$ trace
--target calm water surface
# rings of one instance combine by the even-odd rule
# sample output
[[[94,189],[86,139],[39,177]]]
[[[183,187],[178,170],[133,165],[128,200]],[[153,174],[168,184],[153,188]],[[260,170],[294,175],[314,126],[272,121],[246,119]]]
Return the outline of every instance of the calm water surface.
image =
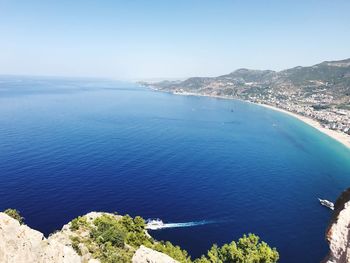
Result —
[[[185,248],[194,257],[206,252],[213,242],[220,244],[239,238],[243,233],[254,232],[280,252],[281,262],[317,262],[328,252],[324,234],[331,212],[318,204],[317,197],[333,200],[350,184],[350,150],[292,117],[258,106],[238,101],[198,97],[188,97],[150,91],[135,84],[96,80],[39,78],[0,77],[0,210],[10,207],[19,209],[25,217],[28,225],[47,234],[59,228],[74,217],[92,211],[114,211],[151,218],[158,217],[167,222],[188,222],[206,220],[211,223],[194,227],[169,229],[151,232],[158,239],[166,239]]]

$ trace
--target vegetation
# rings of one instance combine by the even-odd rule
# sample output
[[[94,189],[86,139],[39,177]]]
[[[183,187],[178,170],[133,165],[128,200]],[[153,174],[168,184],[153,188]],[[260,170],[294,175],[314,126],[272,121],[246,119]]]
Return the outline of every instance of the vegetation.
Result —
[[[155,250],[163,253],[166,254],[180,262],[185,263],[193,262],[191,260],[191,259],[186,250],[182,250],[179,246],[174,246],[171,242],[167,241],[166,242],[163,241],[154,243],[151,248]]]
[[[208,251],[207,256],[202,256],[201,258],[194,261],[196,263],[232,263],[230,262],[239,263],[273,263],[278,261],[279,255],[275,248],[271,249],[265,242],[259,242],[259,237],[253,234],[249,234],[248,236],[244,235],[237,243],[233,241],[229,244],[225,244],[220,249],[217,245],[213,245],[211,249]]]
[[[71,221],[70,229],[74,231],[74,230],[78,230],[81,227],[85,227],[83,226],[87,227],[88,225],[86,218],[80,216],[76,218]]]
[[[145,221],[139,216],[133,218],[128,215],[117,217],[110,214],[104,214],[89,223],[85,217],[79,217],[73,220],[70,227],[74,235],[71,236],[72,246],[81,256],[82,252],[82,247],[84,247],[91,253],[93,257],[98,259],[103,263],[125,262],[130,262],[133,255],[140,245],[142,245],[166,254],[182,263],[274,263],[279,259],[279,255],[275,248],[271,248],[264,242],[260,242],[259,237],[253,234],[245,235],[236,242],[232,242],[221,247],[215,245],[209,250],[207,254],[193,261],[185,250],[182,250],[179,246],[175,246],[169,242],[160,242],[156,241],[149,236],[145,230]],[[79,235],[78,232],[87,232],[87,235]]]
[[[101,214],[103,215],[97,218],[92,222],[90,224],[85,217],[79,217],[71,221],[70,229],[75,233],[80,232],[87,232],[87,235],[71,235],[72,247],[77,251],[78,255],[82,253],[81,248],[81,244],[92,254],[94,258],[98,258],[103,263],[121,262],[122,263],[131,262],[132,255],[140,245],[152,245],[154,241],[150,237],[146,235],[145,228],[145,221],[140,217],[135,217],[134,219],[127,215],[119,218],[109,214]]]
[[[103,215],[95,220],[94,222],[95,228],[92,230],[91,235],[94,241],[101,245],[110,244],[111,246],[115,246],[119,248],[124,248],[126,232],[121,228],[120,223],[111,216]]]
[[[71,239],[73,249],[79,254],[77,255],[82,255],[81,249],[80,249],[79,245],[81,242],[80,238],[76,236],[72,236]]]
[[[70,224],[70,230],[72,231],[71,240],[73,249],[80,255],[82,255],[82,249],[89,251],[93,257],[98,259],[103,263],[128,263],[137,249],[142,245],[163,253],[168,255],[181,263],[274,263],[278,261],[279,255],[275,248],[271,248],[257,236],[253,234],[245,235],[236,242],[234,241],[221,247],[215,245],[204,255],[199,258],[192,261],[187,252],[169,242],[160,241],[156,241],[149,236],[145,230],[145,220],[138,216],[133,218],[128,215],[122,216],[116,216],[109,214],[103,214],[90,223],[85,216],[73,219]],[[6,209],[5,213],[23,224],[24,219],[16,209]]]
[[[316,105],[312,105],[312,109],[313,108],[316,110],[322,110],[330,108],[330,105],[326,105],[318,104]]]
[[[17,220],[21,224],[25,223],[24,222],[24,217],[21,216],[19,211],[18,210],[9,208],[4,211],[4,213],[13,218]]]

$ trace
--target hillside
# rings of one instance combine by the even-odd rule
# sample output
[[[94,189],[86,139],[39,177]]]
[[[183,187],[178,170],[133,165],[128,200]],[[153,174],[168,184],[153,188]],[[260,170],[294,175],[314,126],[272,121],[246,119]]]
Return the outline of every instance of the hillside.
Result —
[[[328,103],[340,104],[342,102],[349,103],[350,89],[350,59],[338,61],[326,61],[316,65],[308,67],[297,67],[277,72],[270,70],[261,70],[239,69],[229,74],[211,78],[207,77],[196,77],[181,81],[166,81],[155,83],[147,84],[159,90],[175,92],[189,92],[204,93],[216,95],[229,95],[247,98],[258,95],[270,94],[275,91],[279,92],[284,92],[284,94],[294,95],[302,99],[310,97],[314,94],[319,94],[321,90],[323,93],[333,97]]]
[[[270,70],[260,70],[240,69],[228,74],[216,77],[196,77],[181,81],[164,81],[156,83],[141,83],[155,90],[187,95],[196,95],[213,96],[227,98],[235,98],[257,103],[270,105],[315,119],[327,128],[340,131],[350,135],[350,59],[337,61],[326,61],[319,64],[308,67],[302,67],[300,66],[278,72]]]

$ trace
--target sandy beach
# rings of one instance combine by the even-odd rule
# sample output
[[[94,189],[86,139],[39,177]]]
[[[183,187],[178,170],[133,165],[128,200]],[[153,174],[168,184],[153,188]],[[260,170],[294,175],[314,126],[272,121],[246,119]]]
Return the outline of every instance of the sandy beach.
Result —
[[[198,96],[211,97],[223,99],[230,99],[239,100],[257,105],[264,107],[287,114],[302,121],[307,124],[330,137],[339,142],[345,146],[349,149],[350,149],[350,135],[337,131],[325,128],[317,121],[307,117],[294,113],[290,112],[286,110],[282,109],[269,105],[265,104],[255,103],[248,101],[242,100],[237,98],[233,98],[226,96],[219,96],[200,94],[184,92],[182,93],[171,93],[176,95],[193,96]]]
[[[296,118],[311,126],[316,129],[334,139],[341,143],[350,149],[350,135],[346,135],[346,134],[341,132],[325,128],[318,122],[317,121],[310,118],[287,111],[270,105],[254,103],[254,104],[258,105],[274,110],[287,114]]]

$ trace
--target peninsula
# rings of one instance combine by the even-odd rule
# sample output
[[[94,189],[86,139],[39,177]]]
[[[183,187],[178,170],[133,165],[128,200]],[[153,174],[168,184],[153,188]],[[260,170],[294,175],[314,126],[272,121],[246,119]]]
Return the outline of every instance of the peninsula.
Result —
[[[158,91],[163,91],[181,95],[188,95],[207,96],[228,99],[238,99],[254,103],[287,113],[301,120],[340,142],[350,149],[350,59],[336,61],[327,61],[308,67],[302,67],[300,66],[278,72],[270,70],[261,70],[239,69],[229,74],[216,77],[195,77],[182,81],[165,81],[152,83],[148,82],[141,82],[141,84]]]

